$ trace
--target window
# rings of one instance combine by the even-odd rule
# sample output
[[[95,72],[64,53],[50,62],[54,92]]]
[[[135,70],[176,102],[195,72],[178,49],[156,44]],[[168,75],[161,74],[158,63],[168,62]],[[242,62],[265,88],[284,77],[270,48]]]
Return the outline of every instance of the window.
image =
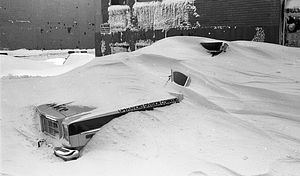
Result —
[[[126,1],[128,0],[111,0],[110,3],[110,5],[126,5],[127,4]]]
[[[101,117],[94,117],[96,118],[81,121],[75,122],[69,125],[69,135],[75,135],[83,132],[97,129],[101,127],[109,122],[113,119],[121,116],[125,114],[126,113],[118,113],[114,114]]]
[[[155,0],[153,0],[135,0],[138,2],[151,2]]]
[[[293,33],[298,31],[299,29],[300,31],[300,17],[296,18],[296,17],[289,16],[289,17],[287,21],[287,28],[289,33]]]

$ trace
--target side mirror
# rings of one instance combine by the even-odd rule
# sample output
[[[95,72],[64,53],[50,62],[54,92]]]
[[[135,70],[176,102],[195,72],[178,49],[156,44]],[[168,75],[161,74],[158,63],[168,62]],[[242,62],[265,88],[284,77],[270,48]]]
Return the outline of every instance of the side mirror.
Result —
[[[171,82],[175,82],[177,84],[185,87],[189,86],[189,85],[191,81],[190,77],[180,72],[171,70]]]
[[[212,56],[215,56],[221,53],[222,52],[226,52],[227,47],[228,49],[228,44],[223,42],[202,42],[200,43],[207,51],[208,52],[212,54]]]

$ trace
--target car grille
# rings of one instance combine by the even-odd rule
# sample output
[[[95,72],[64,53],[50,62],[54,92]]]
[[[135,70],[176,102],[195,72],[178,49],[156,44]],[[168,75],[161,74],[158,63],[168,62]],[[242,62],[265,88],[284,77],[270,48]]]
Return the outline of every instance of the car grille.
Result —
[[[41,114],[41,113],[37,111],[39,118],[40,116],[41,128],[42,132],[43,132],[52,136],[55,137],[59,138],[59,131],[58,122],[49,118],[43,114]]]

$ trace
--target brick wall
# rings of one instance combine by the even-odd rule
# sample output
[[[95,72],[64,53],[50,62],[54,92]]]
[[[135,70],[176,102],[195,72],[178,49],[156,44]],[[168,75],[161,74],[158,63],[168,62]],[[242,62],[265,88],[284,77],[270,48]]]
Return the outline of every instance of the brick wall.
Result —
[[[197,8],[197,13],[200,15],[198,19],[192,19],[199,21],[201,25],[208,26],[258,26],[279,25],[280,19],[281,4],[280,0],[195,0],[195,5]]]
[[[201,27],[198,31],[189,34],[192,35],[197,35],[214,38],[220,39],[231,40],[252,40],[256,34],[257,28],[261,28],[265,34],[265,42],[275,43],[279,44],[281,39],[280,38],[282,7],[281,0],[213,0],[195,0],[195,5],[197,9],[198,16],[191,19],[193,23],[197,21],[200,23]]]

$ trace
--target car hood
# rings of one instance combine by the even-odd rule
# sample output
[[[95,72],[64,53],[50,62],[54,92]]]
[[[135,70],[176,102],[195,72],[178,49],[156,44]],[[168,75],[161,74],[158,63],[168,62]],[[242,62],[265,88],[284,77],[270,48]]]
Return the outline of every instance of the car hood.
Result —
[[[82,106],[75,105],[71,105],[72,102],[70,103],[59,104],[55,103],[45,104],[38,106],[37,107],[38,111],[43,114],[44,114],[58,118],[64,118],[68,117],[85,112],[91,111],[91,110],[95,109],[94,107]]]

